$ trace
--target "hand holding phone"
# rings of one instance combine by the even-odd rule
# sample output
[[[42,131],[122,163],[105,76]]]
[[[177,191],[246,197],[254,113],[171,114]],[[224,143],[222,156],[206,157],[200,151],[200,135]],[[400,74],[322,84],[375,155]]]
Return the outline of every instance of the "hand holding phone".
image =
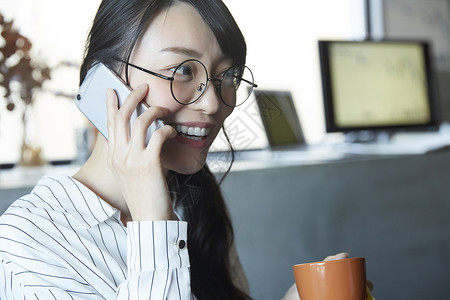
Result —
[[[108,88],[112,88],[116,92],[118,99],[119,107],[121,106],[131,91],[130,87],[127,86],[119,76],[102,63],[97,63],[95,66],[91,67],[81,85],[77,94],[75,102],[78,108],[99,131],[108,140],[106,100],[106,92]],[[155,120],[147,130],[146,145],[148,143],[153,132],[165,125],[161,120]],[[146,104],[141,102],[131,116],[130,121],[131,129],[135,119],[147,109]]]
[[[148,91],[148,85],[143,89],[135,89],[132,94],[130,88],[113,72],[104,65],[99,63],[90,69],[80,87],[76,101],[76,105],[103,135],[108,139],[108,112],[111,119],[120,123],[109,124],[110,142],[107,148],[107,163],[109,168],[115,176],[117,185],[120,190],[128,208],[130,216],[123,214],[124,220],[144,221],[155,220],[165,220],[174,218],[172,204],[161,162],[161,152],[164,141],[176,135],[175,129],[169,126],[164,126],[163,122],[156,119],[147,130],[146,138],[143,134],[130,135],[130,140],[126,138],[128,127],[124,120],[116,117],[119,110],[126,111],[131,123],[130,128],[132,127],[135,119],[147,109],[144,103],[140,102],[134,111],[134,106],[143,98]],[[152,107],[141,119],[154,120],[155,115],[166,115],[166,109],[159,107]],[[160,136],[147,146],[151,135],[156,129],[162,126]],[[115,95],[107,96],[107,91],[111,88],[115,91]],[[142,141],[146,139],[145,148],[140,142],[136,143],[132,141]],[[156,162],[152,165],[143,162]],[[117,101],[110,101],[117,96]]]

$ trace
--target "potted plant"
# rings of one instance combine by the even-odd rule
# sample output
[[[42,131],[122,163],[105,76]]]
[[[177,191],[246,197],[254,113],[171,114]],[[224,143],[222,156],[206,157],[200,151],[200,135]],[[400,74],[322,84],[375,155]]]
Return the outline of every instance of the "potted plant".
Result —
[[[29,113],[33,105],[35,98],[35,93],[43,88],[44,82],[51,79],[51,69],[44,63],[34,60],[31,55],[32,44],[29,39],[18,32],[13,26],[13,21],[6,21],[2,14],[0,14],[0,22],[1,36],[5,42],[0,45],[0,97],[6,98],[6,110],[11,111],[21,109],[24,132],[23,131],[21,162],[22,165],[38,165],[44,163],[40,157],[40,151],[39,147],[34,147],[28,143],[26,130]],[[18,105],[20,101],[25,105]]]

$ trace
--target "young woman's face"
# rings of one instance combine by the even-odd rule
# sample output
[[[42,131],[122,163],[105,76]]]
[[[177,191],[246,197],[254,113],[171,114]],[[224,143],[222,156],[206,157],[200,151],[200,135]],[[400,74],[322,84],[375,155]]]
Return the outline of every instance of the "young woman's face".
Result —
[[[147,83],[149,87],[148,95],[144,100],[151,106],[159,106],[167,108],[171,113],[162,120],[167,124],[172,125],[179,132],[176,137],[165,142],[162,153],[162,160],[163,168],[175,171],[184,174],[191,174],[201,169],[205,162],[208,150],[220,130],[223,123],[233,109],[223,103],[214,85],[210,82],[201,98],[190,105],[181,105],[174,100],[170,88],[170,81],[162,79],[129,66],[129,82],[133,89],[143,83]],[[180,2],[159,13],[152,19],[143,35],[134,48],[129,62],[141,67],[170,77],[177,66],[184,61],[190,59],[197,59],[205,65],[210,78],[219,78],[222,73],[232,66],[232,60],[224,56],[213,33],[195,9],[187,3]],[[186,131],[194,136],[179,131]]]

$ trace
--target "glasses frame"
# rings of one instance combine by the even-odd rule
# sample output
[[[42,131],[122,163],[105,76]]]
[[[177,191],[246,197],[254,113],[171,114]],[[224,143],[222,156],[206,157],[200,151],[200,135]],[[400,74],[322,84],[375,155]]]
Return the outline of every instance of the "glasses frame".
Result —
[[[172,76],[168,76],[158,73],[152,71],[141,67],[131,63],[127,61],[120,60],[127,65],[149,74],[171,82],[170,85],[171,93],[174,100],[178,103],[182,105],[189,105],[199,100],[203,95],[207,89],[208,85],[208,82],[218,82],[214,86],[219,95],[220,100],[227,106],[233,108],[241,105],[246,102],[252,93],[254,88],[258,88],[256,84],[241,77],[235,76],[236,78],[249,84],[251,89],[246,99],[241,103],[237,105],[230,105],[226,103],[222,96],[221,91],[221,87],[225,74],[231,69],[235,66],[230,67],[222,74],[221,78],[210,78],[207,69],[204,64],[200,61],[196,59],[188,59],[179,64],[175,69]],[[194,100],[187,103],[180,102],[175,96],[173,90],[173,85],[175,74],[179,67],[184,64],[191,61],[194,61],[200,63],[204,69],[206,73],[206,85],[201,94]],[[253,77],[252,71],[246,65],[243,69],[247,69]]]

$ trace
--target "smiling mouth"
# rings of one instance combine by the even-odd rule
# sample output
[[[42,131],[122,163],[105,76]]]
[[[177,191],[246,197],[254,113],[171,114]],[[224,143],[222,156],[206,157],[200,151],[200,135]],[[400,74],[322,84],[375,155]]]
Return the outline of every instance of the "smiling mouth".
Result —
[[[211,128],[199,127],[192,127],[176,124],[178,125],[173,125],[173,126],[179,134],[189,139],[196,140],[200,140],[204,139],[208,136],[211,131]]]

